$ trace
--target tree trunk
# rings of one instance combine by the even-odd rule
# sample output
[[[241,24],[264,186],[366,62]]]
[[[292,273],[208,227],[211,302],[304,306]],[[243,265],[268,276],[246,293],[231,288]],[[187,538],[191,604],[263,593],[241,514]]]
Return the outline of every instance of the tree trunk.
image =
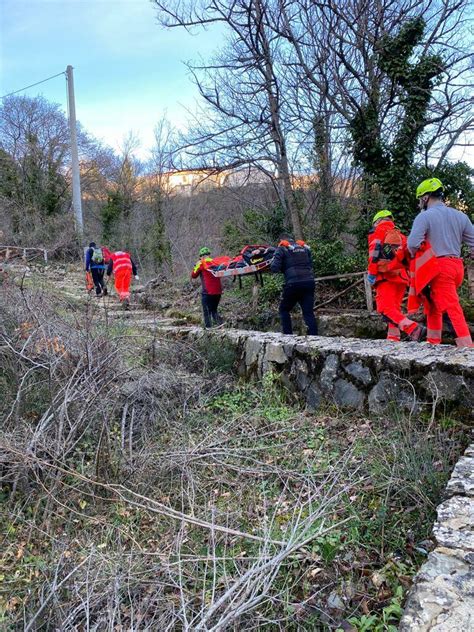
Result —
[[[267,36],[264,29],[263,10],[261,0],[255,0],[255,22],[257,29],[257,40],[261,43],[264,59],[261,69],[264,76],[265,89],[267,94],[271,120],[271,128],[270,133],[275,146],[278,170],[278,179],[283,186],[277,186],[281,202],[291,222],[295,239],[303,239],[299,214],[294,197],[288,160],[285,138],[281,128],[279,100],[275,88],[276,83],[274,77],[271,52]]]

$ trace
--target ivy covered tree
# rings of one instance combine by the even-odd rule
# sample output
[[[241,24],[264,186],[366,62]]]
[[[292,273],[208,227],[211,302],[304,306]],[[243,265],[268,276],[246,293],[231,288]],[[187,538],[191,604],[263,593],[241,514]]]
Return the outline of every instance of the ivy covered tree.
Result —
[[[14,198],[18,193],[21,175],[19,167],[8,153],[2,149],[0,149],[0,196],[8,198]]]
[[[425,23],[422,17],[418,17],[403,24],[398,33],[392,36],[386,35],[378,41],[376,62],[383,75],[374,83],[366,101],[351,121],[350,130],[353,141],[353,153],[355,163],[362,168],[366,184],[377,187],[381,192],[387,206],[395,211],[399,224],[407,226],[413,217],[414,201],[414,193],[411,174],[420,137],[427,123],[427,114],[435,84],[440,78],[446,68],[440,55],[423,55],[417,61],[411,62],[416,47],[421,43],[425,28]],[[380,84],[384,76],[389,79],[392,98],[388,107],[397,107],[400,116],[394,136],[389,141],[380,134]]]
[[[164,263],[170,263],[171,259],[171,252],[170,243],[167,237],[165,224],[163,214],[163,210],[166,197],[162,189],[157,182],[154,182],[152,177],[152,184],[147,196],[147,203],[151,217],[151,224],[146,233],[143,246],[144,254],[150,261],[154,272],[158,272]]]
[[[123,195],[117,190],[108,191],[106,203],[102,207],[100,212],[102,224],[102,235],[104,242],[108,243],[116,237],[116,232],[118,223],[122,216],[124,204]]]

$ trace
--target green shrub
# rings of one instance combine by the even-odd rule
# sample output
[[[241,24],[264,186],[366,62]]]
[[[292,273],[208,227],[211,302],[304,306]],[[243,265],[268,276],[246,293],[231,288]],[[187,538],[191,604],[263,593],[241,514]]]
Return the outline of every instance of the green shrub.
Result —
[[[260,243],[269,244],[273,244],[277,242],[280,234],[287,229],[284,210],[278,205],[266,211],[251,209],[244,211],[240,225],[233,220],[226,221],[223,227],[223,246],[231,252],[239,252],[245,244]]]
[[[315,272],[317,276],[327,276],[337,274],[341,274],[364,270],[366,266],[366,253],[349,254],[345,243],[341,240],[337,240],[330,242],[319,242],[316,240],[309,243],[312,249],[313,265]]]
[[[282,275],[269,274],[264,276],[264,284],[260,291],[259,297],[261,302],[265,305],[271,304],[272,303],[279,298],[283,287],[284,280]]]

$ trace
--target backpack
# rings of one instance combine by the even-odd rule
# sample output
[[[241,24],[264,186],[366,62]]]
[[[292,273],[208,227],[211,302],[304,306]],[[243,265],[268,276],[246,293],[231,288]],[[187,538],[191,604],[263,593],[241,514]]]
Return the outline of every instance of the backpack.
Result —
[[[388,230],[380,247],[380,254],[378,258],[378,268],[380,272],[384,272],[388,270],[388,265],[395,257],[397,252],[403,245],[403,236],[399,229],[396,228]]]
[[[385,235],[383,243],[381,249],[381,259],[393,260],[396,252],[403,244],[403,239],[402,234],[399,229],[394,228],[387,231]]]
[[[101,264],[104,262],[104,258],[103,253],[101,248],[93,248],[92,251],[93,249],[91,260],[92,262],[97,264]]]

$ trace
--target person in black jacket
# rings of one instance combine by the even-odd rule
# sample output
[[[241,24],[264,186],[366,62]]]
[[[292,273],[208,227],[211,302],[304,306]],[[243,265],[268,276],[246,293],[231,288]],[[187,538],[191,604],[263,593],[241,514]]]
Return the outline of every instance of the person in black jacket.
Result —
[[[286,234],[280,236],[280,241],[270,268],[272,272],[276,273],[280,272],[284,274],[285,280],[279,311],[283,334],[293,334],[290,310],[298,303],[301,307],[304,319],[308,329],[308,335],[317,335],[317,325],[314,314],[314,304],[315,284],[310,247],[302,241],[296,241],[290,236]]]
[[[91,273],[97,297],[103,296],[107,296],[107,289],[104,280],[104,272],[106,267],[102,248],[96,246],[96,242],[91,242],[86,253],[85,270]]]

